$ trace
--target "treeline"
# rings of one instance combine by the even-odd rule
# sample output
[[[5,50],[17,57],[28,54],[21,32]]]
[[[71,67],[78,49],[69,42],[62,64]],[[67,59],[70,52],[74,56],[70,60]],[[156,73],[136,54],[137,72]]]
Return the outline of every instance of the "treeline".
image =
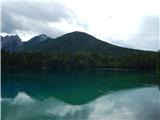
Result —
[[[157,59],[156,70],[158,75],[160,76],[160,51],[158,51]]]
[[[137,69],[153,69],[160,68],[160,66],[157,61],[160,61],[159,59],[159,55],[156,54],[158,53],[146,53],[148,52],[131,54],[124,56],[111,56],[93,53],[80,52],[78,53],[30,53],[31,52],[25,53],[21,53],[9,52],[2,50],[1,53],[1,65],[2,69],[19,68],[67,68],[93,68],[118,68]]]

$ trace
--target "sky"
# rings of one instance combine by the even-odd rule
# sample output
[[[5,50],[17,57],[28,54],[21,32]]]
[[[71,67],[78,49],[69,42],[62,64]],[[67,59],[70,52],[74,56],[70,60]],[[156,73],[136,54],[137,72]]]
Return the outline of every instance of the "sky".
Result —
[[[37,35],[41,34],[45,34],[54,38],[70,32],[76,31],[80,31],[85,32],[92,35],[101,40],[120,46],[137,49],[157,51],[160,47],[159,37],[160,33],[159,29],[160,15],[160,0],[0,0],[1,10],[0,9],[1,19],[0,25],[1,31],[0,35],[18,34],[23,41],[26,41]]]

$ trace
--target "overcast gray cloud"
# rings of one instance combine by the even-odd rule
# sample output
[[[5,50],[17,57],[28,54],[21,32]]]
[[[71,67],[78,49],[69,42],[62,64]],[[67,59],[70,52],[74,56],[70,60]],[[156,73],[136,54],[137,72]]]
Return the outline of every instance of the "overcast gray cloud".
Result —
[[[57,37],[65,33],[74,31],[76,30],[86,32],[102,40],[118,45],[126,47],[147,50],[157,50],[160,48],[159,36],[159,21],[160,9],[158,5],[159,0],[146,0],[148,1],[140,0],[111,0],[113,1],[107,0],[71,0],[54,0],[54,2],[51,0],[11,0],[5,0],[1,5],[2,12],[1,13],[1,29],[2,29],[1,33],[12,34],[17,34],[24,40],[28,40],[32,37],[39,34],[46,34],[53,37]]]
[[[75,17],[75,15],[71,10],[67,8],[63,5],[59,3],[54,2],[44,3],[36,3],[26,2],[28,3],[21,2],[15,3],[7,2],[6,4],[6,2],[2,4],[2,32],[7,33],[12,33],[16,34],[22,32],[31,32],[37,34],[41,34],[43,33],[51,36],[56,37],[64,33],[65,32],[56,28],[52,27],[49,26],[49,23],[57,23],[63,21],[61,20],[65,20],[68,24],[72,23]]]
[[[117,45],[118,45],[131,48],[146,50],[155,50],[155,51],[159,49],[159,31],[160,33],[159,28],[159,16],[142,16],[140,20],[138,29],[136,33],[123,36],[113,36],[110,40],[109,38],[109,42],[111,42]]]
[[[159,16],[144,16],[146,17],[142,17],[142,18],[139,30],[137,33],[137,35],[133,36],[132,40],[131,38],[133,45],[133,47],[138,48],[146,49],[146,51],[149,47],[150,48],[153,50],[158,50],[159,48]]]

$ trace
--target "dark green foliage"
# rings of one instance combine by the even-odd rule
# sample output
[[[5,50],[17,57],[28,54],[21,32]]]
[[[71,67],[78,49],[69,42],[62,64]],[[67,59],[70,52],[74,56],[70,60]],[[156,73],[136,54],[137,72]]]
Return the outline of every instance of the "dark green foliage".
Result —
[[[89,53],[102,54],[112,56],[122,56],[130,54],[145,52],[140,50],[135,50],[121,47],[117,46],[111,44],[98,39],[86,33],[80,32],[71,32],[73,33],[69,33],[55,39],[47,37],[46,40],[39,42],[39,39],[36,37],[32,39],[23,45],[21,47],[18,51],[21,52],[45,52],[66,53],[73,53],[82,52]]]
[[[147,52],[141,53],[137,53],[124,56],[110,56],[102,54],[91,53],[83,52],[79,52],[71,54],[72,53],[53,53],[49,52],[45,53],[46,52],[36,53],[29,52],[27,53],[19,53],[7,52],[2,50],[2,56],[1,54],[2,60],[2,65],[1,63],[2,69],[15,68],[63,68],[75,68],[79,67],[88,68],[118,68],[137,69],[143,69],[148,70],[157,68],[156,67],[157,60],[157,56],[156,52],[150,53],[145,53]]]
[[[157,54],[157,59],[156,70],[158,75],[160,76],[160,49]]]
[[[100,40],[88,34],[81,32],[73,32],[64,35],[60,37],[54,39],[50,38],[45,35],[36,36],[29,41],[25,43],[15,52],[7,52],[2,50],[2,69],[4,68],[8,69],[9,68],[72,68],[76,67],[95,68],[117,68],[140,69],[157,69],[157,71],[160,71],[160,64],[159,62],[160,60],[156,52],[138,50],[125,48],[113,45],[106,42]]]

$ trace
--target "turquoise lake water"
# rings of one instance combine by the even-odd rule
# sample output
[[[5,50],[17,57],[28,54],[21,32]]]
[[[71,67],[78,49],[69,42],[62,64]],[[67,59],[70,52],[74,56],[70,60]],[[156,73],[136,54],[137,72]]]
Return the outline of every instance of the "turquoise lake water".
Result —
[[[24,70],[8,71],[2,72],[1,85],[1,94],[2,96],[1,101],[2,113],[1,111],[2,120],[159,120],[160,116],[160,81],[154,72],[150,72],[127,70],[120,70],[98,69],[82,69],[78,70],[46,70],[42,71],[38,70]]]

